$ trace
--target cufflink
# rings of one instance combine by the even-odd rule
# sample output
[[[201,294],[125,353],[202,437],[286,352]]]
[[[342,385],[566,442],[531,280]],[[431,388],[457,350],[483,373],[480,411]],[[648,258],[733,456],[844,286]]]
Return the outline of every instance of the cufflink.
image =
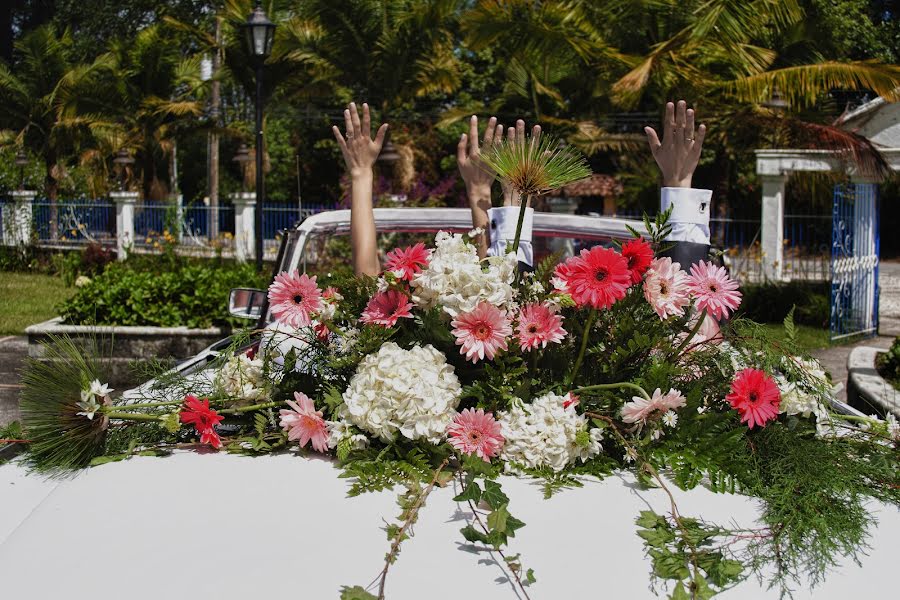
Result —
[[[497,229],[497,223],[496,219],[492,219],[491,222],[491,229]]]

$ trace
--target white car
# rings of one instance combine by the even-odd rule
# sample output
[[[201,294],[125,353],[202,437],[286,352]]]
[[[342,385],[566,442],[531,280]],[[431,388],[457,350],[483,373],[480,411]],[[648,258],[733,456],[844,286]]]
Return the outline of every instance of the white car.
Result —
[[[62,480],[29,475],[13,461],[0,467],[0,599],[191,599],[300,598],[313,600],[338,598],[340,586],[367,585],[380,573],[388,546],[383,524],[396,518],[395,494],[384,492],[347,499],[348,483],[329,460],[284,454],[252,458],[212,452],[178,452],[166,458],[140,457],[89,469]],[[512,499],[511,510],[526,523],[509,545],[538,579],[527,591],[531,599],[650,598],[650,566],[633,520],[649,506],[662,515],[669,510],[669,500],[661,490],[641,490],[628,475],[586,481],[584,488],[564,491],[545,501],[540,486],[526,479],[505,478],[502,485]],[[500,556],[465,543],[458,531],[473,518],[467,506],[451,500],[457,491],[447,488],[431,495],[387,580],[387,598],[392,600],[521,599]],[[872,548],[859,567],[848,558],[819,589],[797,588],[794,599],[894,598],[896,557],[900,555],[900,517],[894,507],[873,504]],[[751,527],[758,517],[758,507],[752,498],[697,489],[687,492],[675,491],[682,514]],[[378,209],[375,220],[380,231],[467,231],[472,225],[465,209]],[[535,236],[572,237],[602,241],[629,236],[623,220],[539,213],[534,222]],[[349,211],[336,211],[314,216],[284,236],[277,270],[303,269],[306,244],[313,233],[341,234],[349,231]],[[265,293],[244,290],[232,293],[231,310],[266,322]],[[779,598],[779,592],[751,579],[719,596],[727,600]],[[181,374],[198,373],[230,343],[226,339],[176,367]],[[838,410],[856,412],[840,404]]]

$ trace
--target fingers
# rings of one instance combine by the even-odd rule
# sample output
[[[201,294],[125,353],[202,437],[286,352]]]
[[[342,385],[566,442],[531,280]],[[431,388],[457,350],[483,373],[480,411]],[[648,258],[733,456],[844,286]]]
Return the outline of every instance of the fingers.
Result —
[[[524,143],[525,137],[525,124],[524,120],[520,119],[516,121],[515,127],[515,131],[516,139],[517,143]]]
[[[509,127],[507,131],[507,143],[514,144],[516,140],[516,129],[513,127]]]
[[[345,134],[348,139],[354,137],[354,129],[349,109],[344,109],[345,130]]]
[[[494,134],[494,143],[496,144],[502,142],[504,129],[504,125],[497,123]]]
[[[674,136],[672,134],[675,128],[675,104],[667,101],[663,123],[663,134],[662,143],[669,145],[673,143]]]
[[[356,105],[355,103],[351,102],[349,106],[350,110],[351,121],[354,131],[354,135],[364,135],[368,132],[364,132],[362,129]]]
[[[541,125],[535,124],[532,129],[531,138],[531,146],[534,147],[539,143],[541,132]]]
[[[479,150],[478,129],[478,121],[477,116],[473,115],[470,119],[469,133],[468,137],[470,141],[470,155],[477,154]]]
[[[376,146],[380,149],[384,142],[389,126],[386,122],[379,127],[374,142]]]
[[[684,136],[686,141],[694,141],[695,137],[695,113],[693,109],[688,109],[686,112],[686,122],[684,132]]]
[[[686,143],[686,138],[688,137],[685,130],[686,122],[686,102],[679,100],[676,106],[675,123],[673,143],[676,147],[680,147]]]
[[[464,132],[461,136],[457,146],[457,160],[460,165],[465,163],[467,158],[467,153],[466,149],[467,143],[467,136]]]
[[[488,122],[484,135],[483,143],[483,147],[486,149],[490,147],[494,140],[494,136],[496,124],[497,120],[496,117],[491,117]]]
[[[652,154],[655,155],[657,151],[662,145],[655,130],[651,127],[644,127],[644,131],[647,137],[648,144],[650,148]]]
[[[698,153],[702,146],[707,130],[705,124],[701,124],[699,127],[695,136],[695,142],[694,147]]]
[[[346,142],[340,132],[339,127],[335,126],[332,126],[332,130],[335,138],[342,152],[347,152],[347,147]]]
[[[363,106],[363,110],[362,127],[361,134],[368,137],[371,137],[371,125],[370,110],[368,104],[364,102]]]

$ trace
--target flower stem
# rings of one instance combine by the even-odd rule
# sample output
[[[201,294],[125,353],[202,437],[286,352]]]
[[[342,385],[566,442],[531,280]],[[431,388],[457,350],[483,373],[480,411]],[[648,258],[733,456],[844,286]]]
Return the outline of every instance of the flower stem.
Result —
[[[105,415],[111,419],[135,421],[161,421],[163,417],[142,413],[110,412]]]
[[[571,385],[575,378],[580,368],[584,358],[590,332],[596,317],[596,310],[591,310],[588,316],[583,335],[579,353],[574,364],[572,369],[566,379],[565,383],[567,387]]]
[[[182,404],[183,400],[171,401],[151,403],[147,403],[131,404],[107,407],[105,408],[111,411],[118,408],[136,409],[153,408],[178,405]]]
[[[223,409],[216,411],[220,414],[240,414],[256,410],[260,410],[268,408],[272,408],[280,404],[277,402],[267,402],[241,407]]]
[[[572,391],[573,394],[581,394],[594,391],[626,388],[635,390],[646,400],[651,401],[651,398],[647,392],[639,385],[629,382],[614,382],[616,383],[600,384],[578,388]]]
[[[697,333],[702,326],[705,320],[708,311],[704,309],[700,314],[699,319],[686,338],[678,347],[675,351],[674,355],[675,357],[679,356],[682,351],[687,345],[690,341]]]
[[[525,214],[530,200],[530,196],[522,196],[520,199],[521,203],[518,218],[516,231],[513,244],[513,251],[517,256],[521,235],[521,231],[523,227]]]

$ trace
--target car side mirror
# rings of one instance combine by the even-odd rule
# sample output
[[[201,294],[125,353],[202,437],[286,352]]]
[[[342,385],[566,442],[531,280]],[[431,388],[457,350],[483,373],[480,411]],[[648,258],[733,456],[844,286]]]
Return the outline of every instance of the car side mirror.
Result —
[[[267,298],[267,293],[263,290],[247,288],[235,288],[230,291],[229,302],[229,312],[233,317],[248,319],[259,319],[261,315],[262,309],[266,302]]]

